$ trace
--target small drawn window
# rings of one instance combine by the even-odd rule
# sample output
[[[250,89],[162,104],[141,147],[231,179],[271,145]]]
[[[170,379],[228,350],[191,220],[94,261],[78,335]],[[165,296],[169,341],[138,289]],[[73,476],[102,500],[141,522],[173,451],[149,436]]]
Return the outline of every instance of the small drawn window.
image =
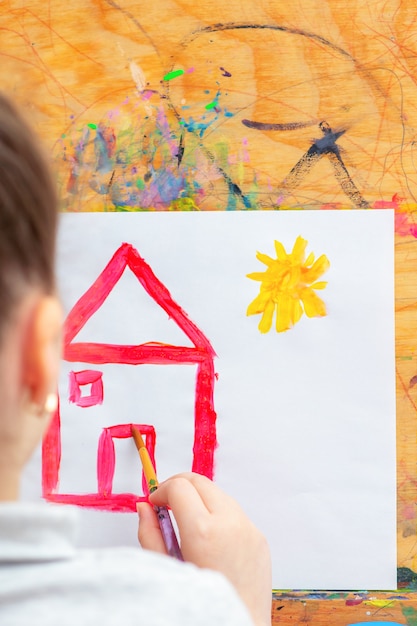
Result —
[[[81,407],[89,407],[103,403],[103,389],[102,372],[95,370],[85,370],[77,372],[71,371],[69,375],[69,401]]]

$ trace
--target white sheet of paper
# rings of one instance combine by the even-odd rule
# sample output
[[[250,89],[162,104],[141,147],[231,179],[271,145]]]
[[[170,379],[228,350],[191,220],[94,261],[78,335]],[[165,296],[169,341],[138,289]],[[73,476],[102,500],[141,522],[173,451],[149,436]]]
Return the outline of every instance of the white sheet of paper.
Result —
[[[396,516],[394,320],[394,252],[392,211],[379,211],[286,211],[179,213],[69,214],[62,216],[59,241],[59,283],[66,314],[91,285],[123,242],[132,244],[182,308],[207,337],[216,351],[215,368],[218,377],[214,392],[218,445],[215,457],[215,481],[237,499],[270,541],[273,561],[273,588],[287,589],[396,589]],[[157,433],[156,463],[160,480],[176,472],[191,470],[196,366],[184,365],[105,365],[91,367],[103,371],[104,404],[82,409],[68,401],[68,372],[87,369],[86,363],[63,363],[60,386],[62,433],[62,455],[59,490],[64,493],[88,493],[96,490],[97,441],[103,426],[133,422],[153,424]],[[274,239],[279,240],[289,253],[298,235],[308,240],[307,253],[326,254],[332,266],[323,278],[329,286],[318,294],[326,303],[328,315],[322,318],[305,318],[284,334],[272,331],[262,336],[258,330],[259,316],[246,316],[246,308],[258,293],[259,285],[245,275],[266,269],[256,258],[257,250],[275,258]],[[135,345],[152,341],[192,346],[183,333],[145,292],[128,268],[105,302],[80,332],[75,340]],[[81,545],[136,544],[136,515],[82,509]],[[113,491],[142,493],[137,453],[130,440],[117,440]],[[27,472],[24,494],[33,495],[39,475]]]

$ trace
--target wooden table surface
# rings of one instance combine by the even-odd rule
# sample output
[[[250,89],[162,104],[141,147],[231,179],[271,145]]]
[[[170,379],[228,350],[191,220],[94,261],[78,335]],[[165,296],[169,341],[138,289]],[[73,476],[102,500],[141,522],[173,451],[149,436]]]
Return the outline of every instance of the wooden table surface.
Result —
[[[274,592],[273,623],[345,626],[362,622],[390,622],[417,626],[417,603],[412,589],[417,587],[416,503],[417,304],[416,145],[417,111],[417,11],[413,0],[294,0],[290,3],[277,0],[156,0],[147,3],[131,0],[55,0],[3,1],[0,5],[0,74],[3,87],[25,110],[45,142],[58,177],[63,210],[74,211],[305,209],[342,208],[355,209],[394,208],[396,213],[396,346],[398,477],[398,590],[391,592],[326,593]]]

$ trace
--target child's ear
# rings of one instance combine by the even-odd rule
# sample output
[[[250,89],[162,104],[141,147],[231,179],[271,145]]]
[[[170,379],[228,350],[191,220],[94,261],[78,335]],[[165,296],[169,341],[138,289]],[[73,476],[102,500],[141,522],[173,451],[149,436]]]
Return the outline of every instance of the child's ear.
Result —
[[[41,296],[33,309],[27,329],[24,345],[23,373],[23,384],[28,393],[32,403],[40,407],[44,407],[49,394],[56,391],[61,353],[62,308],[57,297],[53,296]]]

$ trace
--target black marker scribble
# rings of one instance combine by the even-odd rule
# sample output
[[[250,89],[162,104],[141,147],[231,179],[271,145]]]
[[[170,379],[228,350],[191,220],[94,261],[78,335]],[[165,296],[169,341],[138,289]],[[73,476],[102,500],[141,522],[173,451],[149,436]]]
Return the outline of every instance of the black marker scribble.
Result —
[[[355,184],[351,178],[340,154],[340,150],[336,143],[337,139],[343,135],[347,130],[333,132],[328,123],[324,121],[318,124],[324,136],[316,140],[291,170],[279,187],[284,196],[300,185],[303,179],[309,172],[315,163],[316,163],[324,156],[328,157],[334,170],[335,176],[343,191],[357,208],[369,208],[369,204],[361,195]]]
[[[178,163],[178,167],[180,166],[184,153],[184,139],[183,134],[181,134],[178,146],[177,159]]]
[[[260,130],[275,130],[279,131],[292,130],[309,127],[316,125],[318,121],[302,122],[276,123],[267,123],[252,121],[247,119],[243,119],[241,123],[249,128]]]

